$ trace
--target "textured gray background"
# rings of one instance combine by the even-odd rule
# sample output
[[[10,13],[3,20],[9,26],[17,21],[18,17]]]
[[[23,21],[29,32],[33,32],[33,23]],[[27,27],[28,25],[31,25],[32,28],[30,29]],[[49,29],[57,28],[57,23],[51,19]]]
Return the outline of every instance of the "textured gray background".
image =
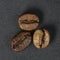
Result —
[[[60,0],[0,0],[0,60],[60,60]],[[32,7],[33,9],[36,8],[39,10],[40,8],[44,13],[44,18],[42,24],[39,26],[43,26],[42,25],[50,31],[51,35],[51,40],[50,44],[47,48],[43,49],[36,49],[33,45],[32,43],[28,48],[21,52],[16,53],[18,52],[13,52],[11,49],[9,43],[10,45],[10,41],[12,37],[20,31],[20,29],[18,25],[18,21],[17,23],[18,19],[18,16],[25,12],[27,9],[31,9]]]

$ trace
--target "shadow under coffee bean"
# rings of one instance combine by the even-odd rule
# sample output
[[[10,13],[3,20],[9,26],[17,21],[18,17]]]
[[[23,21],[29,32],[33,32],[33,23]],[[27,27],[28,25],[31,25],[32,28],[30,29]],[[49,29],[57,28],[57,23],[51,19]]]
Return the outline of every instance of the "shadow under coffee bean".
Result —
[[[42,27],[41,29],[45,28],[46,29],[49,31],[50,35],[50,43],[54,43],[53,42],[56,36],[57,30],[56,29],[57,27],[53,24],[55,23],[51,24],[48,24]]]
[[[44,16],[44,12],[40,9],[39,9],[37,7],[33,7],[29,8],[25,11],[26,12],[21,15],[29,13],[32,14],[36,14],[39,18],[39,24],[38,28],[40,25],[40,28],[42,23],[43,23]]]

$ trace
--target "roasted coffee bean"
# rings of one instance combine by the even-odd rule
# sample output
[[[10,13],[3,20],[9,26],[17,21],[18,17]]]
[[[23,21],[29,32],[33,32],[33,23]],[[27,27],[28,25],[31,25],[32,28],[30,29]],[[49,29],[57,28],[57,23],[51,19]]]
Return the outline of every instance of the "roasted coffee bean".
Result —
[[[33,43],[36,48],[44,48],[48,46],[49,44],[50,39],[50,35],[48,31],[44,29],[43,30],[39,30],[39,29],[35,31],[33,37]]]
[[[39,23],[39,19],[37,15],[33,14],[25,14],[21,16],[20,15],[18,22],[21,29],[31,31],[29,30],[33,30],[37,28]]]
[[[13,37],[11,41],[11,48],[15,51],[22,51],[23,50],[30,45],[32,39],[31,34],[30,32],[22,32],[18,34]]]

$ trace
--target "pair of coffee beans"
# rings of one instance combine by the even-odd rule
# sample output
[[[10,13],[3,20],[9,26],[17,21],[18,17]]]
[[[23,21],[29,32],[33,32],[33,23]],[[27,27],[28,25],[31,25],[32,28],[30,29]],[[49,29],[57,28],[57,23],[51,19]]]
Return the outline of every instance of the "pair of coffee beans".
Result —
[[[23,31],[17,34],[12,38],[11,43],[11,48],[15,51],[21,51],[28,47],[31,43],[33,39],[33,43],[36,48],[44,48],[48,46],[49,44],[50,39],[50,35],[48,31],[45,29],[39,30],[41,29],[37,29],[38,26],[40,21],[39,22],[39,17],[37,15],[33,14],[24,14],[20,16],[18,20],[19,26],[22,30],[26,30],[24,31]],[[32,37],[31,31],[34,30],[35,30],[36,28],[36,30],[33,35]]]

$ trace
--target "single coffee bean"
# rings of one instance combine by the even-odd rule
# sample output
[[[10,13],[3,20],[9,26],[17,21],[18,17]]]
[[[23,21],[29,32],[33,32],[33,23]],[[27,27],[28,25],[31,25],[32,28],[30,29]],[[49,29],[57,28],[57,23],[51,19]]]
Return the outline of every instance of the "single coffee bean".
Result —
[[[33,14],[22,14],[24,15],[20,16],[18,21],[20,28],[24,30],[29,30],[27,31],[32,30],[36,29],[39,23],[39,19],[37,15]]]
[[[37,30],[34,32],[33,39],[33,43],[36,48],[44,48],[48,46],[49,44],[50,39],[50,35],[48,31],[44,29],[42,30]]]
[[[28,47],[31,42],[32,39],[31,34],[30,32],[22,32],[18,34],[13,37],[11,41],[11,48],[15,51],[21,51],[25,49],[27,47]]]

